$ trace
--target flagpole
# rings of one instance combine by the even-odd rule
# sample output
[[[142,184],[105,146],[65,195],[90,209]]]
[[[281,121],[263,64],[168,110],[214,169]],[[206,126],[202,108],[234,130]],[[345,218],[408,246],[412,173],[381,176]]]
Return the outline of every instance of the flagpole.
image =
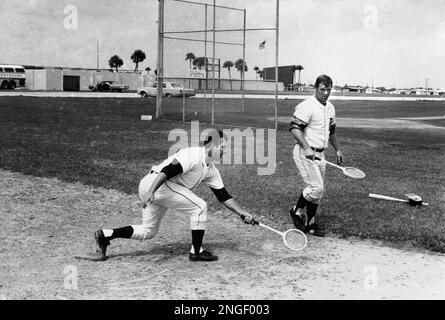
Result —
[[[277,132],[278,128],[278,77],[278,73],[279,53],[279,0],[276,0],[276,36],[275,61],[275,104],[274,102],[275,110],[275,129]]]

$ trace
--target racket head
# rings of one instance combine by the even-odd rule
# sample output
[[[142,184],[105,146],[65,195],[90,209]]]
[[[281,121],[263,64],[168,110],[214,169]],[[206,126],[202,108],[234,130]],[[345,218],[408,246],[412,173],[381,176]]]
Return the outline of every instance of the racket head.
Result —
[[[305,234],[301,231],[297,229],[288,229],[283,235],[283,240],[285,245],[290,249],[295,251],[299,251],[304,249],[307,245],[307,238]]]
[[[364,178],[366,176],[364,172],[356,168],[352,167],[344,167],[343,170],[344,174],[348,176],[349,177],[353,178],[358,179]]]

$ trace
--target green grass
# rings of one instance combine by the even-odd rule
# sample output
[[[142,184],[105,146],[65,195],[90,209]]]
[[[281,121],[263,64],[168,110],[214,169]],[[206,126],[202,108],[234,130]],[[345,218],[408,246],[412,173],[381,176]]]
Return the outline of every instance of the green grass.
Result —
[[[361,118],[384,119],[410,117],[443,117],[445,114],[445,102],[439,101],[370,101],[348,100],[333,100],[336,110],[336,117],[353,118]],[[242,99],[234,98],[228,98],[226,99],[215,99],[214,106],[214,123],[228,125],[250,126],[274,128],[274,118],[275,112],[274,101],[270,99],[245,99],[245,112],[241,112],[242,108]],[[206,99],[206,111],[204,114],[204,99],[186,99],[185,114],[186,121],[195,120],[199,120],[202,122],[211,123],[211,99]],[[178,98],[173,98],[165,102],[163,119],[182,121],[183,117],[182,103],[182,99]],[[294,99],[296,100],[279,100],[278,109],[278,116],[291,118],[296,105],[303,100]],[[443,119],[437,119],[433,120],[421,120],[424,122],[434,125],[445,126]],[[279,123],[279,130],[287,130],[289,123]],[[154,103],[154,99],[149,99],[150,103]]]
[[[167,140],[169,130],[180,127],[188,129],[190,125],[168,121],[140,121],[141,114],[154,114],[154,100],[128,99],[1,97],[0,102],[0,168],[37,176],[54,177],[71,182],[77,181],[90,185],[117,189],[130,194],[136,194],[139,181],[152,166],[165,158],[172,143]],[[356,180],[345,177],[338,169],[327,167],[326,193],[319,210],[319,221],[330,233],[346,237],[351,236],[388,241],[399,246],[409,245],[445,253],[444,180],[445,130],[432,131],[344,128],[339,127],[337,132],[345,157],[345,165],[358,167],[367,174],[366,179]],[[257,176],[257,165],[221,165],[220,170],[229,192],[257,216],[274,220],[283,230],[292,226],[288,210],[297,199],[304,185],[292,160],[293,139],[283,123],[277,134],[277,170],[271,176]],[[335,101],[338,117],[377,118],[432,116],[443,116],[444,108],[442,102],[370,102]],[[221,123],[232,123],[259,127],[273,124],[265,118],[273,115],[272,100],[246,100],[246,113],[239,113],[240,99],[218,99],[216,118]],[[377,193],[399,197],[408,192],[420,194],[429,203],[430,207],[411,207],[403,203],[371,199],[368,193]],[[181,99],[173,99],[167,106],[167,119],[182,118]],[[208,201],[211,211],[222,207],[206,187],[201,186],[195,191]],[[280,101],[279,116],[289,116],[298,101]],[[189,110],[197,109],[196,118],[203,118],[202,100],[187,99]],[[327,152],[327,160],[334,160],[333,150]],[[195,114],[191,112],[186,114],[190,120]]]

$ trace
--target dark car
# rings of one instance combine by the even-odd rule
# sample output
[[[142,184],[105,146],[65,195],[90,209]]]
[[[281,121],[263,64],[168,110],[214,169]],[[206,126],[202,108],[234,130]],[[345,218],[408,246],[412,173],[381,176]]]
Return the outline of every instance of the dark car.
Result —
[[[114,81],[100,81],[102,82],[98,82],[95,86],[89,86],[89,87],[92,91],[109,92],[121,92],[129,89],[129,86],[119,84]]]

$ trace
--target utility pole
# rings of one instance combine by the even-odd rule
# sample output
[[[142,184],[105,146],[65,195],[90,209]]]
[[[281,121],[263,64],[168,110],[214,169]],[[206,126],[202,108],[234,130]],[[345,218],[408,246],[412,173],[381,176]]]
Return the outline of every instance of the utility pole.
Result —
[[[244,9],[243,14],[243,62],[241,75],[242,81],[241,80],[242,98],[242,112],[245,112],[245,73],[246,63],[245,59],[246,53],[246,9]]]
[[[162,113],[161,107],[162,109],[163,81],[163,40],[164,36],[163,32],[164,22],[164,0],[159,0],[158,26],[158,46],[157,69],[157,89],[156,110],[156,114],[155,118],[158,119]]]
[[[425,87],[426,91],[428,88],[428,80],[430,79],[426,78],[428,79],[424,79],[426,80]]]
[[[214,124],[214,117],[215,97],[215,74],[214,70],[215,66],[215,59],[216,49],[215,45],[216,39],[216,0],[214,0],[213,3],[213,47],[212,76],[212,113],[211,124]]]
[[[275,52],[275,100],[274,104],[275,114],[274,116],[275,120],[275,130],[278,130],[278,102],[277,104],[278,98],[278,68],[279,58],[278,60],[279,54],[279,0],[276,0],[276,24],[275,31],[276,35]]]
[[[99,40],[97,40],[97,59],[96,68],[98,72],[99,70],[99,61],[100,51]]]

